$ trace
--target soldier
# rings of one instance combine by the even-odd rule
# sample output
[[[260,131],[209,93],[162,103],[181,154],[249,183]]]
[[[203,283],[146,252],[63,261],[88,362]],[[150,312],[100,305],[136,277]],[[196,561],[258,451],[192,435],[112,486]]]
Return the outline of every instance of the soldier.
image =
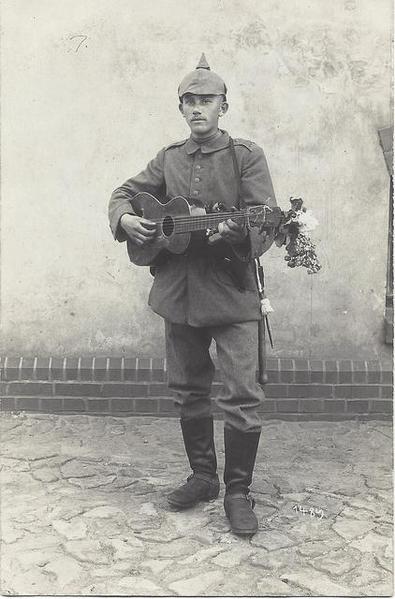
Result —
[[[217,497],[220,489],[214,441],[210,394],[214,371],[208,348],[215,339],[219,364],[223,377],[225,393],[216,400],[224,415],[225,468],[224,473],[225,490],[224,507],[234,533],[251,535],[257,531],[258,523],[253,511],[254,501],[249,493],[261,430],[261,423],[258,408],[265,395],[256,381],[258,330],[260,307],[253,261],[270,247],[274,238],[226,219],[218,226],[219,241],[213,244],[205,239],[193,239],[184,255],[169,254],[156,264],[154,280],[149,297],[149,306],[164,318],[169,388],[174,392],[186,452],[192,471],[186,482],[167,496],[170,505],[180,510]],[[178,89],[179,109],[191,132],[188,138],[163,148],[141,173],[129,179],[112,193],[109,209],[110,226],[115,239],[121,242],[128,238],[139,247],[151,243],[156,233],[154,223],[134,213],[129,199],[142,190],[164,199],[180,195],[211,210],[217,202],[229,209],[242,205],[249,206],[262,204],[275,205],[275,198],[267,163],[262,149],[252,142],[242,139],[231,139],[228,133],[218,128],[218,121],[228,110],[226,85],[220,77],[210,69],[203,53],[197,68],[183,79]]]

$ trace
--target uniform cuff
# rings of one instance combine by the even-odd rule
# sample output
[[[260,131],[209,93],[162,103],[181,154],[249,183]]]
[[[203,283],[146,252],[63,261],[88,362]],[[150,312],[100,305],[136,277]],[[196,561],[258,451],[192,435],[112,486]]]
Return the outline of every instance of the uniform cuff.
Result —
[[[126,201],[115,209],[111,216],[110,228],[115,239],[120,242],[126,241],[127,235],[121,226],[120,221],[121,217],[125,214],[129,214],[133,215],[135,214],[133,210],[129,201]]]

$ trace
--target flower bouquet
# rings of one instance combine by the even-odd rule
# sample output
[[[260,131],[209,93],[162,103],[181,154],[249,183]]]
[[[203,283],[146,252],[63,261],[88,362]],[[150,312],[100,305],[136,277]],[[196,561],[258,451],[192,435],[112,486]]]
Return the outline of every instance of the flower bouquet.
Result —
[[[291,209],[286,212],[282,212],[282,217],[280,222],[275,229],[275,242],[278,247],[285,245],[287,253],[284,259],[288,262],[288,266],[292,268],[299,266],[307,268],[308,275],[316,273],[321,269],[321,265],[316,254],[315,246],[310,239],[309,233],[314,230],[318,223],[311,210],[307,210],[303,205],[303,200],[300,198],[294,198],[290,197]]]

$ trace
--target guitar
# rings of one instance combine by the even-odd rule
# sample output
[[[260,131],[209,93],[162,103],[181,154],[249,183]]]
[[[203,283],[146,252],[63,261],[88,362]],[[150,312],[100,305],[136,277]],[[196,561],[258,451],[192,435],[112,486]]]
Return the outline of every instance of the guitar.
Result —
[[[135,264],[141,266],[151,265],[163,249],[175,254],[180,254],[184,253],[190,242],[192,234],[196,232],[204,232],[208,237],[208,243],[214,244],[221,237],[215,231],[219,223],[230,218],[235,222],[249,228],[258,227],[262,230],[266,228],[278,227],[282,219],[282,211],[276,207],[272,208],[267,205],[254,206],[239,210],[218,209],[214,212],[207,212],[204,207],[189,203],[184,197],[180,196],[175,197],[164,204],[149,193],[144,192],[136,194],[131,201],[132,208],[136,214],[154,222],[157,226],[156,235],[153,240],[143,246],[138,246],[129,239],[127,241],[127,249],[130,260]]]

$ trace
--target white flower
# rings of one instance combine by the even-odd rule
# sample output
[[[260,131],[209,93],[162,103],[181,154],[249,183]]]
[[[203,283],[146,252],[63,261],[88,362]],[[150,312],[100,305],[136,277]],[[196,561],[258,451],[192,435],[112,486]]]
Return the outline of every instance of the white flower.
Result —
[[[313,215],[311,210],[306,210],[306,212],[300,211],[297,216],[296,221],[300,227],[300,232],[304,234],[314,230],[317,226],[319,224],[317,219]]]
[[[264,317],[265,316],[271,312],[274,312],[274,309],[272,307],[268,298],[263,298],[261,301],[261,313]]]

